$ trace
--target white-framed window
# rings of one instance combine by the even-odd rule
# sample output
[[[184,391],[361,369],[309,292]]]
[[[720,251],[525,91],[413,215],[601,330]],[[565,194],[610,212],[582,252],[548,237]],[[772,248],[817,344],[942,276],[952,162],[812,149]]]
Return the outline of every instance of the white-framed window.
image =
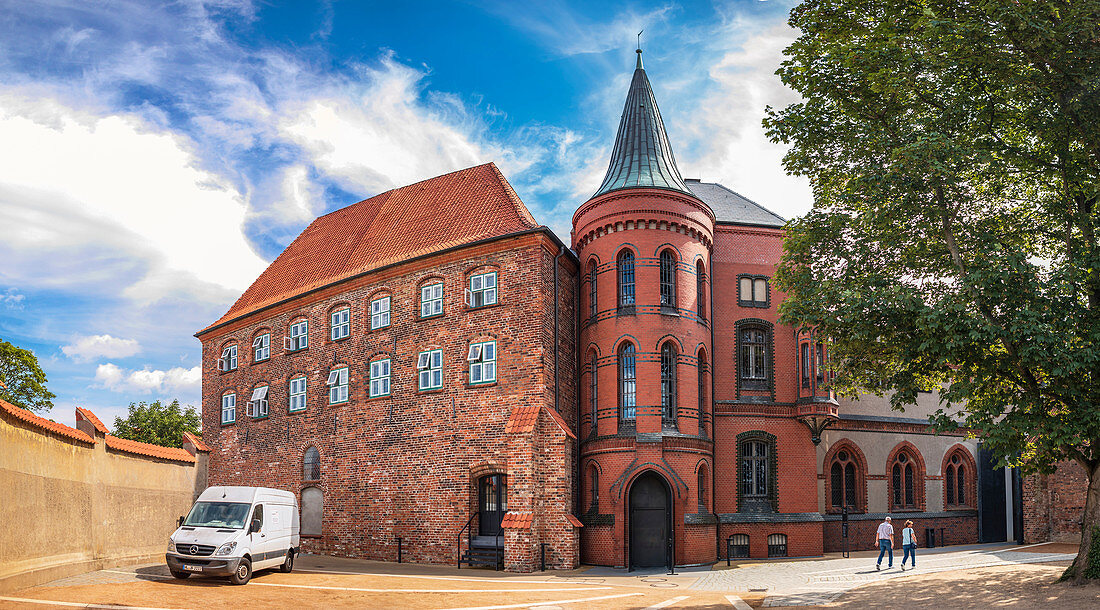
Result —
[[[342,339],[350,336],[350,308],[343,308],[332,313],[330,317],[331,321],[331,331],[330,336],[332,340]]]
[[[470,384],[476,384],[488,383],[496,381],[496,341],[487,341],[486,342],[474,343],[469,346],[467,357],[469,364]]]
[[[390,394],[391,359],[387,358],[379,360],[370,363],[370,376],[369,397],[386,396]]]
[[[292,378],[289,383],[289,412],[296,412],[305,410],[306,406],[306,394],[307,379],[304,375],[300,377]]]
[[[440,282],[421,287],[421,317],[428,317],[442,314],[443,308],[443,284]]]
[[[467,303],[470,307],[478,307],[495,304],[497,301],[497,272],[489,272],[472,276],[469,284]]]
[[[371,301],[371,330],[386,327],[390,325],[391,296],[386,296]]]
[[[417,366],[419,374],[419,389],[424,390],[437,389],[442,387],[442,350],[438,349],[420,352],[418,357]]]
[[[295,351],[308,348],[308,320],[301,320],[290,325],[290,336],[284,338],[284,348],[288,351]]]
[[[270,355],[270,333],[265,333],[255,337],[253,342],[254,358],[254,362],[259,362],[269,359]]]
[[[221,420],[222,424],[230,424],[235,422],[236,414],[236,397],[235,393],[229,393],[222,396],[222,413]]]
[[[225,347],[218,362],[219,371],[228,371],[235,370],[238,365],[238,354],[237,345],[233,344]]]
[[[269,386],[265,385],[254,388],[247,407],[249,416],[256,418],[260,418],[267,417],[269,413],[267,396]]]
[[[349,368],[345,366],[331,370],[327,382],[329,389],[329,404],[334,404],[347,402],[348,398]]]

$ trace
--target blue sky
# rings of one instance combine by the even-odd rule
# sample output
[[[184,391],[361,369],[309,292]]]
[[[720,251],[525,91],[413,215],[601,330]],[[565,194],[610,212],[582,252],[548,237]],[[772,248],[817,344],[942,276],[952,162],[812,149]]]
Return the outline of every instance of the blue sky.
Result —
[[[110,427],[131,401],[178,398],[198,407],[200,346],[193,333],[218,318],[273,258],[316,216],[394,187],[487,161],[496,161],[535,216],[568,243],[571,214],[596,189],[603,175],[634,62],[635,34],[643,28],[644,59],[683,175],[723,183],[788,218],[810,209],[809,185],[782,172],[782,148],[767,142],[760,124],[765,105],[782,106],[797,99],[773,75],[795,33],[785,23],[792,1],[574,3],[555,0],[535,2],[251,2],[246,0],[109,2],[0,0],[0,246],[0,338],[35,351],[57,396],[50,418],[72,424],[74,405],[92,408]]]

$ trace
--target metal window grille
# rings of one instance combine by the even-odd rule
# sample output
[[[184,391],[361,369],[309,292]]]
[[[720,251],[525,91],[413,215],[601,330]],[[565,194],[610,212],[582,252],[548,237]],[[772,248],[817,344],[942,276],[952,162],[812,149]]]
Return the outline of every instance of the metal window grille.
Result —
[[[749,558],[750,554],[749,548],[750,546],[750,538],[748,534],[733,534],[728,540],[728,552],[729,558],[734,559]]]
[[[620,397],[622,419],[635,420],[636,412],[636,368],[635,349],[633,344],[627,343],[620,348],[619,357]]]
[[[768,496],[769,483],[768,478],[768,444],[762,441],[747,441],[743,448],[742,471],[742,496],[749,498],[760,498]]]
[[[634,256],[631,251],[625,251],[618,257],[619,299],[619,307],[631,307],[635,305],[635,279]]]
[[[662,416],[666,419],[670,420],[675,419],[677,369],[676,371],[677,355],[676,350],[670,342],[666,342],[662,347],[661,354],[661,380]]]
[[[784,534],[772,534],[768,536],[768,557],[785,557],[788,555],[787,550],[787,536]]]
[[[763,388],[768,382],[768,349],[767,334],[764,330],[751,328],[741,331],[741,355],[740,378],[744,387],[755,388]]]
[[[675,258],[670,251],[666,250],[660,254],[660,304],[664,307],[676,307],[676,263]]]
[[[310,481],[316,481],[320,479],[320,460],[319,451],[314,447],[309,447],[305,453],[303,461],[303,480]]]
[[[594,319],[596,317],[598,309],[597,296],[597,275],[595,262],[590,264],[589,271],[589,316]]]

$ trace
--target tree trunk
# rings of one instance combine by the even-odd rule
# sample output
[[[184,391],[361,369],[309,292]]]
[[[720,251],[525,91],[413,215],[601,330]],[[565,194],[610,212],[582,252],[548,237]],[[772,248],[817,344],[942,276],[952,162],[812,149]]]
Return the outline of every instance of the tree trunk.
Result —
[[[1078,554],[1073,563],[1064,574],[1063,578],[1071,581],[1075,584],[1082,584],[1091,579],[1100,579],[1100,556],[1090,557],[1090,552],[1097,555],[1100,551],[1093,549],[1094,529],[1100,527],[1100,460],[1096,460],[1089,464],[1082,464],[1086,471],[1088,478],[1088,487],[1082,521],[1082,528],[1080,544]],[[1090,563],[1093,567],[1090,571]]]

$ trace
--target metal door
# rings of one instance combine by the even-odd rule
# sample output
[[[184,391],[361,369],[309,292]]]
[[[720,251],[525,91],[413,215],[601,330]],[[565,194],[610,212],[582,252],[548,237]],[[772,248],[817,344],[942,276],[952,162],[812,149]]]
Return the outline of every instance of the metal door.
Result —
[[[980,542],[1002,542],[1007,540],[1007,520],[1005,475],[1004,468],[994,468],[995,460],[990,451],[980,446],[978,453],[980,508]]]
[[[503,516],[507,509],[506,502],[505,476],[500,474],[484,476],[479,481],[479,534],[485,536],[495,536],[500,532]]]
[[[668,565],[668,546],[670,530],[670,501],[668,487],[655,473],[647,473],[635,481],[631,488],[629,497],[630,507],[630,562],[632,567],[654,567]]]

